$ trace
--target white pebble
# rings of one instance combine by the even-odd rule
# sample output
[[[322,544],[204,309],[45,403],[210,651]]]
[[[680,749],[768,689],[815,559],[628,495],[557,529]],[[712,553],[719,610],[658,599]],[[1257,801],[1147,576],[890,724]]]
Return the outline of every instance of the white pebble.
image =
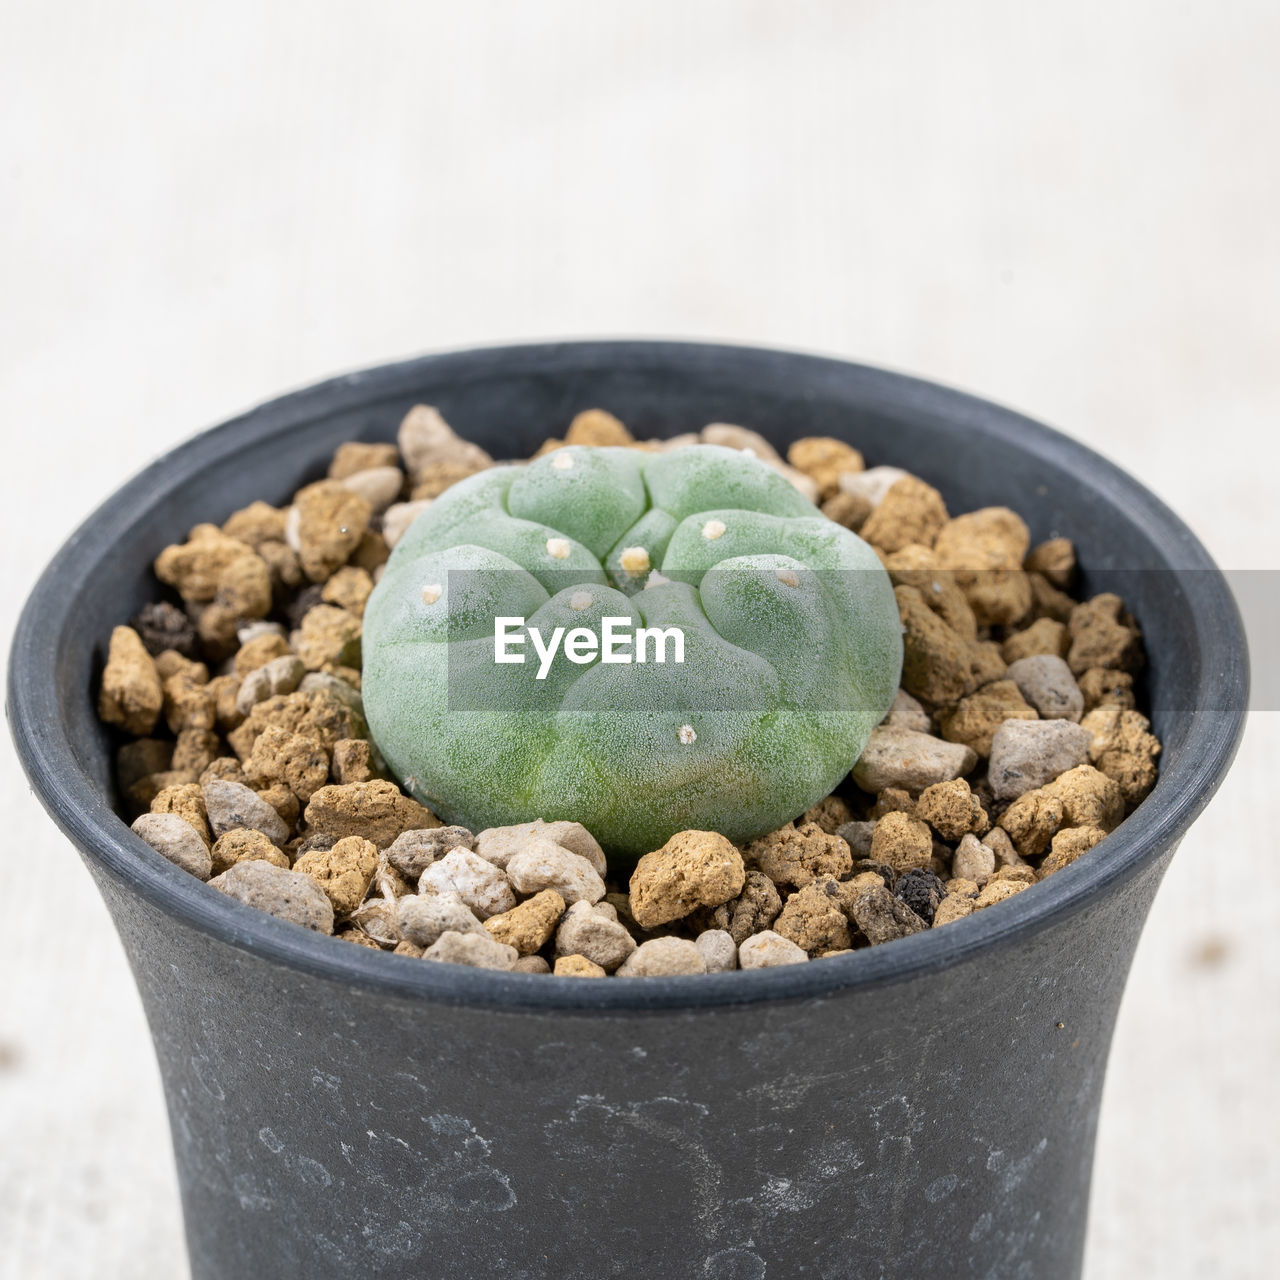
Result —
[[[479,934],[469,933],[444,932],[424,953],[422,959],[426,961],[450,963],[494,970],[507,971],[513,969],[519,957],[515,948],[499,942],[483,931]]]
[[[340,483],[347,489],[367,501],[375,515],[385,511],[399,496],[404,481],[403,472],[396,466],[383,466],[366,469],[346,477]]]
[[[306,672],[305,666],[300,658],[293,654],[285,654],[272,660],[248,673],[241,682],[236,699],[236,711],[243,716],[248,716],[254,706],[270,697],[290,693],[297,689]]]
[[[973,833],[966,833],[961,839],[953,859],[952,874],[954,878],[971,880],[982,887],[996,870],[997,858],[994,850],[982,842]]]
[[[546,838],[535,838],[527,842],[507,863],[507,877],[519,894],[528,896],[549,888],[556,890],[567,903],[581,901],[596,902],[605,896],[605,882],[587,859]]]
[[[726,972],[737,968],[737,947],[730,933],[726,930],[715,929],[702,932],[694,942],[702,955],[708,973]]]
[[[618,968],[636,948],[636,942],[624,925],[599,913],[598,909],[583,900],[570,906],[562,919],[555,936],[555,951],[558,956],[580,954],[610,972]]]
[[[746,938],[738,948],[739,965],[744,970],[783,966],[807,962],[809,957],[806,951],[795,943],[771,930],[766,930]]]
[[[550,822],[538,819],[531,822],[484,830],[475,837],[474,848],[479,855],[499,867],[505,868],[512,857],[534,839],[548,840],[586,859],[602,878],[608,871],[604,854],[599,844],[582,824],[565,820]]]
[[[852,774],[857,785],[870,794],[876,794],[887,787],[899,787],[914,793],[939,782],[952,780],[970,771],[977,763],[977,754],[967,745],[949,742],[909,729],[883,725],[874,728]]]
[[[701,974],[707,972],[705,958],[692,940],[673,937],[662,937],[649,940],[637,947],[617,971],[619,977],[657,977],[687,974]]]
[[[1015,682],[1023,696],[1039,713],[1043,719],[1066,719],[1077,723],[1081,719],[1084,709],[1084,697],[1066,661],[1057,655],[1039,654],[1017,660],[1008,667],[1007,677]]]
[[[419,889],[429,889],[438,894],[455,892],[481,921],[514,908],[516,899],[506,875],[492,863],[468,850],[455,848],[424,870],[419,881]]]
[[[396,900],[397,921],[401,937],[422,947],[429,947],[445,932],[485,932],[483,926],[460,896],[454,892],[441,894],[407,895]]]
[[[903,689],[899,688],[890,709],[882,723],[887,726],[907,729],[923,733],[930,733],[933,727],[930,715],[919,701]]]
[[[908,474],[903,469],[890,466],[878,466],[859,472],[847,472],[841,473],[838,480],[839,488],[846,493],[864,497],[875,507],[882,501],[890,488]]]
[[[401,539],[415,520],[431,506],[432,499],[423,499],[391,505],[383,515],[382,526],[382,535],[389,548],[393,548]]]
[[[231,830],[246,828],[258,830],[280,847],[289,837],[289,829],[275,809],[266,801],[244,784],[222,779],[214,779],[204,785],[202,789],[209,823],[215,838]]]

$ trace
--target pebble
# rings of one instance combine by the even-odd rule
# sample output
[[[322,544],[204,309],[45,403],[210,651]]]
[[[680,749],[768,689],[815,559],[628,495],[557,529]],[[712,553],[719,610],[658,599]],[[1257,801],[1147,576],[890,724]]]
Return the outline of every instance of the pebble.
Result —
[[[456,892],[480,920],[509,911],[516,906],[516,898],[505,872],[472,851],[455,848],[433,863],[422,873],[419,883],[420,892],[430,890],[436,893]]]
[[[175,813],[147,813],[134,820],[132,828],[151,848],[184,870],[202,880],[208,880],[212,872],[211,853],[198,832],[184,819]]]
[[[601,877],[606,874],[607,866],[605,856],[599,844],[581,823],[566,821],[546,822],[539,819],[526,823],[504,827],[486,829],[476,836],[474,848],[479,855],[501,868],[505,868],[513,855],[533,838],[546,838],[575,854],[587,859]]]
[[[889,466],[878,466],[856,472],[845,472],[839,476],[838,487],[840,491],[866,499],[874,509],[885,497],[890,489],[900,480],[909,474],[901,468]]]
[[[203,786],[203,798],[210,826],[215,837],[238,828],[251,828],[260,831],[276,844],[282,846],[289,837],[289,829],[274,808],[247,786],[236,782],[217,779],[209,782]]]
[[[382,535],[388,546],[392,548],[400,541],[415,519],[432,505],[429,498],[391,505],[384,513],[382,523]]]
[[[579,901],[598,902],[607,891],[604,881],[589,860],[545,838],[535,837],[510,859],[506,868],[508,879],[519,894],[530,895],[548,888],[555,889],[568,904]]]
[[[619,977],[656,977],[706,973],[706,964],[702,953],[691,939],[673,937],[661,937],[646,941],[637,947],[617,971]]]
[[[519,957],[515,949],[497,941],[482,930],[478,933],[446,931],[430,946],[425,949],[422,956],[423,961],[450,963],[493,970],[508,971],[512,969]]]
[[[397,466],[399,459],[399,452],[396,444],[385,442],[348,441],[339,445],[333,455],[328,471],[329,479],[345,479],[360,472],[376,468]]]
[[[870,857],[875,821],[858,820],[845,823],[838,827],[835,834],[844,839],[849,846],[852,858],[856,860]]]
[[[736,898],[712,910],[707,914],[712,927],[728,931],[736,945],[752,934],[770,926],[782,909],[781,897],[775,883],[761,871],[748,868],[742,892]]]
[[[486,933],[484,927],[460,896],[452,892],[433,895],[407,895],[396,900],[397,925],[402,938],[424,948],[433,945],[445,932],[464,933]]]
[[[631,877],[629,886],[632,914],[641,928],[652,928],[686,916],[699,907],[716,907],[737,896],[745,884],[745,868],[741,853],[726,837],[714,832],[688,830],[673,834],[663,847],[640,858]]]
[[[832,498],[840,489],[840,479],[844,474],[863,472],[865,465],[863,454],[844,441],[829,437],[804,437],[793,442],[787,450],[787,460],[794,467],[809,476],[817,484],[820,498],[824,500]]]
[[[452,849],[473,849],[476,837],[466,828],[459,826],[441,826],[427,829],[414,829],[403,832],[386,848],[387,860],[399,871],[416,882],[430,865]]]
[[[343,481],[323,480],[299,489],[286,517],[285,541],[298,554],[304,573],[314,582],[323,582],[345,563],[359,543],[368,526],[372,513],[369,503],[362,497],[348,489]]]
[[[553,972],[557,976],[583,978],[603,978],[608,976],[606,969],[583,955],[577,954],[557,956]]]
[[[848,845],[840,836],[826,833],[816,823],[804,823],[798,827],[789,825],[750,843],[745,850],[745,862],[755,867],[777,886],[793,888],[801,888],[817,879],[839,878],[851,872],[853,857]]]
[[[120,727],[130,734],[142,736],[150,733],[158,720],[163,704],[163,687],[154,661],[136,631],[126,626],[117,626],[112,631],[98,703],[98,715],[105,722]]]
[[[524,957],[539,950],[550,940],[566,907],[564,900],[555,890],[546,889],[527,899],[508,911],[494,915],[484,921],[484,928],[496,939],[515,948]]]
[[[729,932],[721,929],[708,929],[699,934],[695,940],[695,944],[702,955],[707,973],[727,972],[737,968],[737,945]]]
[[[1017,686],[1012,680],[1002,679],[991,682],[939,714],[939,723],[943,738],[968,745],[982,758],[990,755],[993,735],[1000,726],[1011,719],[1034,721],[1038,718],[1036,711],[1025,702]]]
[[[907,906],[927,924],[933,925],[936,910],[947,893],[941,878],[928,869],[917,869],[906,873],[900,877],[892,888],[894,895]]]
[[[364,469],[341,478],[343,486],[364,500],[375,517],[385,511],[399,496],[405,478],[398,466],[381,466]]]
[[[1071,640],[1067,661],[1073,673],[1080,675],[1094,667],[1111,668],[1131,672],[1142,663],[1141,635],[1128,619],[1120,597],[1112,593],[1103,593],[1073,607],[1068,622],[1068,630]]]
[[[329,899],[317,883],[309,877],[296,871],[279,868],[261,860],[252,860],[238,863],[209,881],[210,886],[247,905],[272,914],[279,918],[325,934],[333,933],[334,913]]]
[[[192,783],[174,783],[165,787],[156,794],[150,804],[150,812],[155,813],[174,813],[188,822],[207,844],[212,844],[212,839],[204,797],[200,785]]]
[[[851,917],[873,946],[922,931],[929,926],[904,902],[893,895],[878,877],[868,877],[867,881],[852,895],[848,910]]]
[[[611,919],[586,901],[579,901],[569,907],[555,934],[555,948],[557,955],[582,955],[606,972],[616,970],[636,949],[637,944],[628,930],[615,919]]]
[[[539,955],[524,955],[519,957],[512,967],[512,972],[543,975],[551,974],[552,970],[550,965],[545,958]]]
[[[306,673],[306,669],[301,659],[295,654],[285,654],[271,660],[247,674],[242,680],[236,695],[235,706],[240,715],[247,716],[255,705],[273,696],[290,693],[297,689]]]
[[[774,932],[798,945],[813,957],[828,951],[850,949],[852,942],[846,916],[824,883],[816,881],[790,895],[773,926]]]
[[[493,459],[479,446],[458,436],[434,406],[422,404],[413,407],[401,422],[397,435],[400,454],[415,481],[434,464],[447,463],[476,470],[491,467]]]
[[[741,969],[749,970],[789,965],[808,962],[808,953],[795,943],[771,930],[764,930],[744,940],[738,947],[738,961]]]
[[[1116,782],[1127,804],[1136,805],[1150,792],[1157,779],[1157,759],[1161,751],[1161,744],[1150,732],[1150,721],[1139,712],[1113,703],[1097,707],[1082,721],[1082,726],[1090,735],[1089,759],[1098,769]]]
[[[903,689],[899,687],[889,711],[882,722],[886,726],[900,728],[927,734],[932,733],[933,725],[930,716],[918,699],[914,697]]]
[[[899,810],[885,814],[876,824],[869,856],[875,861],[890,866],[898,874],[929,866],[933,852],[933,842],[928,825],[920,819]]]
[[[1005,721],[995,732],[992,739],[988,777],[994,796],[1000,800],[1011,800],[1050,782],[1061,774],[1087,762],[1091,737],[1088,730],[1068,719],[1038,720],[1011,720]]]
[[[338,917],[348,916],[360,905],[369,889],[378,864],[378,851],[371,841],[358,836],[349,836],[338,840],[329,850],[312,850],[299,857],[293,866],[295,870],[311,877],[328,896]]]
[[[955,843],[969,832],[981,835],[990,826],[989,818],[978,797],[974,795],[965,779],[959,778],[949,781],[935,784],[922,791],[915,807],[915,815],[930,825],[942,839]]]
[[[315,829],[340,836],[361,835],[375,843],[379,849],[386,848],[407,830],[438,827],[442,825],[430,811],[410,797],[403,794],[395,784],[385,780],[377,779],[362,783],[336,784],[322,787],[311,796],[305,811],[306,822]]]
[[[995,852],[975,835],[971,833],[963,836],[958,845],[952,863],[952,877],[972,880],[981,887],[995,874],[997,860]]]
[[[852,778],[862,790],[874,794],[891,787],[898,787],[917,793],[934,784],[951,780],[969,772],[977,764],[978,754],[968,745],[946,741],[905,728],[879,726],[872,731],[860,758],[853,768]]]
[[[937,489],[915,476],[905,475],[891,485],[862,526],[859,535],[879,550],[892,553],[914,544],[930,547],[947,521],[947,512],[944,501]]]
[[[1066,627],[1062,622],[1049,618],[1040,618],[1023,630],[1013,633],[1002,644],[1002,656],[1008,664],[1033,656],[1048,655],[1064,657],[1069,647],[1069,640]]]
[[[262,790],[277,783],[288,789],[303,804],[327,781],[330,768],[330,756],[313,738],[275,726],[268,726],[257,738],[250,753],[242,763],[243,772],[249,784]]]
[[[1018,687],[1024,699],[1046,720],[1063,719],[1078,723],[1084,712],[1084,696],[1066,661],[1056,654],[1045,653],[1022,658],[1010,664],[1007,675]]]
[[[250,828],[236,828],[218,837],[210,851],[213,873],[220,874],[239,862],[260,859],[285,869],[290,867],[289,859],[282,850],[260,831]]]

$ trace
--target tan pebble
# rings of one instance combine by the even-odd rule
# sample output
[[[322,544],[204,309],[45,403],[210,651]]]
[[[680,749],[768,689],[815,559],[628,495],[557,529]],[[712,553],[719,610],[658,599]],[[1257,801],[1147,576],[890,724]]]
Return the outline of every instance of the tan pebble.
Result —
[[[1025,865],[1014,847],[1013,843],[1008,834],[1002,827],[995,826],[983,835],[983,842],[995,852],[998,862],[1002,865],[1016,866]]]
[[[1126,709],[1133,709],[1137,703],[1133,690],[1133,675],[1128,672],[1111,670],[1100,667],[1092,667],[1079,676],[1079,686],[1084,702],[1085,714],[1100,706],[1113,704]]]
[[[635,919],[643,928],[651,928],[686,916],[699,907],[715,907],[737,896],[743,888],[745,873],[742,855],[734,845],[723,836],[715,832],[683,831],[673,835],[661,849],[644,855],[638,862],[630,881],[631,908]]]
[[[377,779],[367,782],[323,786],[313,794],[306,806],[305,819],[312,828],[339,836],[362,835],[371,840],[380,849],[391,845],[399,835],[410,830],[442,826],[438,818],[418,802],[405,795],[391,782]]]
[[[1019,660],[1038,655],[1051,655],[1064,658],[1070,646],[1070,642],[1065,624],[1049,618],[1040,618],[1024,629],[1009,636],[1002,644],[1002,654],[1006,663],[1013,664]]]
[[[938,718],[941,732],[945,739],[967,745],[982,759],[990,755],[993,737],[997,729],[1009,719],[1038,720],[1036,710],[1027,704],[1013,680],[997,680],[962,699],[954,706],[941,711]]]
[[[174,813],[188,822],[208,845],[212,842],[209,817],[201,787],[195,781],[166,787],[157,793],[150,804],[150,811],[157,814]]]
[[[1030,571],[1027,576],[1030,585],[1032,602],[1031,617],[1046,617],[1065,624],[1068,620],[1077,603],[1071,596],[1053,586],[1043,574]]]
[[[973,904],[974,910],[980,910],[1006,900],[1025,890],[1029,886],[1021,881],[1011,880],[992,880],[982,889]]]
[[[932,549],[913,543],[882,557],[894,585],[910,587],[918,591],[925,604],[965,642],[977,640],[978,626],[973,610],[952,572],[938,567],[936,555]]]
[[[933,927],[938,927],[971,914],[974,908],[974,900],[964,894],[949,894],[942,899],[935,911]]]
[[[773,925],[774,932],[801,947],[812,956],[831,950],[844,950],[852,945],[846,916],[821,883],[814,882],[791,894]]]
[[[747,846],[744,856],[746,864],[761,871],[780,887],[801,888],[817,879],[838,878],[848,874],[852,867],[852,854],[846,842],[838,836],[827,833],[815,823],[806,823],[798,827],[791,824],[752,842]]]
[[[794,942],[771,930],[764,930],[745,939],[738,947],[738,960],[740,969],[749,970],[783,966],[806,962],[810,959],[808,953]]]
[[[839,481],[840,490],[862,498],[869,502],[872,508],[879,505],[893,485],[908,475],[902,468],[888,466],[877,466],[861,472],[851,472],[842,474]]]
[[[636,948],[636,942],[624,925],[600,913],[598,907],[582,901],[570,905],[555,934],[555,950],[558,955],[581,954],[608,973],[616,970]]]
[[[219,756],[213,760],[199,776],[198,781],[202,787],[211,780],[223,780],[232,781],[247,785],[240,762],[232,756]]]
[[[787,451],[787,460],[792,466],[811,477],[817,484],[820,498],[824,500],[831,498],[839,492],[839,482],[842,474],[863,472],[865,464],[862,454],[844,441],[829,437],[806,437],[794,441]]]
[[[286,512],[263,501],[258,500],[234,512],[221,526],[222,532],[228,537],[244,542],[256,550],[266,543],[283,541]]]
[[[484,928],[499,941],[515,948],[521,956],[527,956],[541,949],[551,938],[566,906],[563,898],[553,890],[546,889],[505,912],[491,916],[484,921]]]
[[[799,825],[814,823],[828,834],[835,834],[840,826],[852,820],[853,814],[845,800],[833,793],[809,808],[799,819]]]
[[[921,792],[916,808],[916,815],[931,826],[944,840],[954,842],[960,840],[966,833],[983,834],[991,823],[977,796],[973,794],[968,783],[962,777],[932,785]]]
[[[918,698],[935,705],[953,703],[976,687],[972,667],[972,644],[958,633],[932,610],[918,589],[910,586],[897,586],[894,591],[903,628],[903,647],[902,687]]]
[[[515,949],[498,942],[482,931],[478,933],[444,932],[439,939],[425,950],[422,957],[424,961],[458,964],[493,970],[510,971],[518,958]]]
[[[952,863],[952,869],[954,877],[970,880],[982,887],[995,873],[997,862],[995,852],[975,835],[970,833],[963,836],[958,845]]]
[[[1025,863],[1018,865],[1007,865],[999,867],[991,876],[991,880],[1011,880],[1026,884],[1033,884],[1039,879],[1036,869]]]
[[[952,570],[980,625],[1014,625],[1029,613],[1032,603],[1030,582],[1022,566],[1030,541],[1027,525],[1014,511],[1003,507],[990,507],[951,519],[938,534],[935,547],[940,567]]]
[[[619,977],[658,977],[706,973],[706,963],[695,943],[689,939],[673,937],[659,937],[645,942],[636,948],[617,971]]]
[[[919,819],[900,812],[894,812],[886,815],[877,822],[872,838],[871,859],[891,867],[900,874],[913,869],[925,868],[929,865],[933,847],[928,825]]]
[[[278,783],[286,787],[304,804],[328,780],[329,755],[311,738],[273,726],[268,726],[257,738],[251,752],[243,763],[244,774],[250,785],[256,788],[264,788]]]
[[[164,714],[169,728],[176,734],[187,728],[211,730],[217,722],[217,692],[210,686],[208,670],[204,663],[191,662],[167,650],[157,657],[157,667],[162,679]]]
[[[234,641],[237,629],[246,621],[266,616],[272,605],[271,580],[267,564],[247,543],[226,536],[217,526],[206,524],[193,527],[187,543],[164,548],[153,565],[159,580],[177,589],[191,612],[198,613],[196,623],[198,635],[209,644],[228,646]]]
[[[212,874],[220,874],[239,862],[258,859],[286,869],[290,866],[288,857],[262,832],[247,828],[238,828],[220,835],[210,850]]]
[[[975,881],[961,877],[954,877],[945,881],[946,893],[959,895],[972,899],[977,898],[979,887]]]
[[[351,617],[361,620],[368,599],[373,589],[374,584],[370,573],[362,568],[346,565],[329,578],[322,588],[322,601],[343,610]]]
[[[565,445],[610,446],[628,446],[634,443],[634,438],[621,421],[613,415],[602,409],[588,409],[576,414],[565,435]]]
[[[519,894],[529,895],[548,888],[555,889],[568,904],[582,900],[594,902],[603,898],[606,890],[603,879],[588,860],[545,838],[536,837],[529,840],[507,863],[506,871],[509,880]]]
[[[202,880],[208,880],[213,871],[210,852],[203,838],[189,822],[175,812],[143,814],[134,821],[132,828],[151,848],[184,870]]]
[[[1056,589],[1065,590],[1070,587],[1076,568],[1076,555],[1073,543],[1067,538],[1057,537],[1038,544],[1029,551],[1025,559],[1024,566],[1027,570],[1041,573]]]
[[[1124,817],[1124,798],[1119,786],[1114,780],[1090,765],[1081,765],[1062,774],[1042,790],[1062,801],[1065,826],[1097,826],[1108,832],[1117,827]]]
[[[821,503],[822,514],[837,524],[856,532],[862,527],[872,510],[872,505],[866,497],[840,490]]]
[[[889,813],[898,812],[915,816],[916,803],[908,790],[898,787],[886,787],[878,793],[875,804],[868,815],[874,822]]]
[[[701,429],[700,438],[702,443],[749,452],[762,461],[772,465],[783,461],[775,448],[759,433],[739,425],[724,423],[712,423]]]
[[[1047,849],[1052,838],[1063,825],[1064,811],[1061,799],[1048,793],[1043,787],[1025,793],[1013,802],[1001,816],[1001,824],[1013,842],[1018,854],[1024,857],[1037,857]]]
[[[570,954],[556,957],[553,973],[558,977],[603,978],[608,976],[605,968],[582,955]]]
[[[376,776],[374,765],[372,744],[366,739],[359,738],[341,739],[335,744],[332,755],[331,766],[334,779],[339,784],[370,781]]]
[[[1084,718],[1081,725],[1091,736],[1088,752],[1089,759],[1098,769],[1116,782],[1127,805],[1135,806],[1151,791],[1157,779],[1157,759],[1161,751],[1161,744],[1150,732],[1150,721],[1137,711],[1112,703],[1097,707]]]
[[[116,725],[137,736],[149,734],[155,726],[163,705],[163,689],[154,661],[136,631],[126,626],[117,626],[112,631],[98,704],[98,716],[106,723]]]
[[[328,469],[328,478],[341,480],[368,470],[399,466],[399,452],[395,444],[384,442],[347,441],[339,445],[334,454]]]
[[[1071,645],[1066,659],[1074,674],[1080,675],[1094,667],[1133,671],[1141,665],[1143,656],[1141,637],[1137,627],[1125,613],[1121,599],[1112,593],[1104,593],[1074,607],[1068,623]]]
[[[287,828],[291,830],[296,826],[301,809],[298,797],[289,787],[282,783],[274,783],[268,786],[257,788],[257,794],[277,812]]]
[[[328,664],[351,665],[360,663],[361,657],[362,622],[359,618],[334,605],[322,604],[309,610],[303,618],[300,627],[292,635],[293,646],[304,665],[310,671],[319,671]]]
[[[342,481],[323,480],[299,489],[289,510],[286,523],[286,541],[297,552],[304,573],[313,582],[323,582],[345,563],[356,548],[368,527],[372,512],[371,506],[364,498],[353,492]]]
[[[485,933],[484,927],[458,894],[450,893],[423,895],[407,895],[396,900],[396,912],[398,929],[401,937],[423,948],[431,945],[446,932],[464,932]]]
[[[871,545],[887,552],[894,552],[911,543],[932,546],[936,537],[947,521],[947,511],[941,495],[935,488],[917,477],[907,474],[894,482],[862,526],[860,534]]]
[[[378,852],[372,842],[357,836],[349,836],[337,841],[331,849],[308,852],[297,859],[294,869],[313,878],[327,894],[338,917],[350,915],[362,902],[368,890],[378,863]]]
[[[337,931],[334,936],[338,939],[371,949],[381,949],[379,943],[361,929],[349,926]]]
[[[309,876],[256,859],[237,863],[209,881],[210,886],[247,905],[274,915],[279,918],[325,934],[333,933],[333,907],[322,889]]]
[[[234,672],[242,678],[246,675],[274,659],[289,654],[288,640],[281,634],[273,630],[258,634],[240,646],[234,658]]]
[[[516,906],[516,897],[504,872],[472,851],[455,848],[433,863],[422,874],[419,885],[421,891],[431,890],[437,893],[456,892],[482,922],[491,916],[509,911]]]
[[[171,765],[173,770],[198,776],[216,759],[221,748],[221,739],[213,730],[189,728],[179,732],[174,747]]]
[[[1097,826],[1069,827],[1058,832],[1053,838],[1050,851],[1039,867],[1039,877],[1044,878],[1061,869],[1092,849],[1105,838],[1106,832]]]
[[[517,972],[538,975],[543,975],[552,973],[551,967],[545,958],[539,955],[525,955],[519,957],[512,967],[512,972]]]
[[[420,958],[424,955],[425,948],[407,940],[402,940],[395,945],[393,950],[393,954],[411,957],[412,958]]]

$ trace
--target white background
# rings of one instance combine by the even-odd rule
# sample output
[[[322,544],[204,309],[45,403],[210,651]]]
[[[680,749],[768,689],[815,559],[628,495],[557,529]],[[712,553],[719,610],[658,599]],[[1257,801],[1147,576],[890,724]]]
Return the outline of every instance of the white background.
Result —
[[[1264,0],[1228,3],[804,0],[359,4],[10,1],[0,14],[0,416],[3,427],[3,636],[43,562],[90,508],[143,463],[201,427],[270,395],[337,371],[434,348],[538,337],[661,335],[726,339],[815,350],[911,370],[1002,400],[1073,432],[1137,473],[1186,517],[1225,566],[1275,569],[1280,271],[1280,8]],[[1280,1120],[1273,1087],[1280,1052],[1274,777],[1280,760],[1276,715],[1255,714],[1235,773],[1176,858],[1147,930],[1121,1016],[1102,1123],[1086,1274],[1093,1280],[1268,1277],[1280,1251]],[[0,862],[0,1274],[22,1279],[171,1280],[184,1274],[179,1214],[158,1081],[139,1004],[106,915],[76,857],[30,798],[6,739],[0,747],[4,834]]]

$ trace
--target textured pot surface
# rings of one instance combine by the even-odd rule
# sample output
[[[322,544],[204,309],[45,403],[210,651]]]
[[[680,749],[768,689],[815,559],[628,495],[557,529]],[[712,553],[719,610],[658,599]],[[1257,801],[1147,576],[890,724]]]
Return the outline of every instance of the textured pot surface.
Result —
[[[859,366],[788,354],[679,344],[589,343],[460,352],[352,375],[274,402],[176,449],[116,494],[74,536],[39,582],[14,638],[8,710],[19,750],[43,803],[86,858],[122,932],[152,1025],[167,1091],[196,1280],[266,1276],[635,1277],[1071,1276],[1078,1274],[1100,1089],[1114,1016],[1145,913],[1177,841],[1223,777],[1239,738],[1248,684],[1244,638],[1228,588],[1188,529],[1139,485],[1086,449],[1016,414],[946,389]],[[608,407],[642,437],[737,420],[780,445],[812,433],[848,438],[874,463],[903,465],[940,487],[952,511],[1015,505],[1038,539],[1062,532],[1077,542],[1088,591],[1119,590],[1145,630],[1154,727],[1165,747],[1157,790],[1099,851],[999,907],[892,945],[790,969],[697,978],[573,982],[414,963],[286,926],[214,893],[148,850],[112,811],[111,737],[95,720],[92,697],[110,628],[156,593],[150,559],[199,519],[220,519],[256,497],[279,501],[322,473],[330,451],[345,438],[388,439],[416,401],[435,403],[455,427],[499,456],[523,456],[583,407]]]

